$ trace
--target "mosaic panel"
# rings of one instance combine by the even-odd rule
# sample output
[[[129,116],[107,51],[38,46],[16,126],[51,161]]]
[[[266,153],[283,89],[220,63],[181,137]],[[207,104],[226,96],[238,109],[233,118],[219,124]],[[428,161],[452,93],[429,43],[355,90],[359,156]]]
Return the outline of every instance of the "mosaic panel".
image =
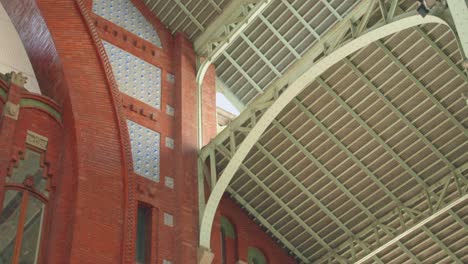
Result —
[[[159,47],[162,47],[160,39],[156,31],[153,27],[133,4],[130,0],[93,0],[93,12],[98,15],[124,28],[130,32],[150,42]]]
[[[107,42],[103,41],[104,46],[112,67],[113,72],[117,82],[120,91],[145,103],[158,109],[161,107],[161,69],[152,65],[129,53]]]
[[[127,122],[130,138],[132,152],[134,172],[142,176],[150,179],[159,182],[160,164],[160,134],[154,131],[140,125],[127,119]]]

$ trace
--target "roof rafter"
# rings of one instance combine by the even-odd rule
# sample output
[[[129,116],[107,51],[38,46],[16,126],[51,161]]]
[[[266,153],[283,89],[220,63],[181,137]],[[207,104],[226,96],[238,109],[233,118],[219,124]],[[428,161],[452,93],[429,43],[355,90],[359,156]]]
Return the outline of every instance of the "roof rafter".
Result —
[[[317,241],[326,249],[331,252],[332,248],[311,228],[286,204],[272,191],[260,180],[244,165],[241,165],[241,169],[255,182],[273,199],[286,211],[287,211],[290,216],[305,230]],[[227,151],[227,149],[223,149],[221,146],[220,151],[224,156],[230,156]],[[344,261],[340,263],[345,263]]]
[[[424,19],[420,16],[415,14],[395,18],[395,21],[388,24],[377,26],[366,34],[343,45],[333,52],[317,61],[312,60],[300,63],[303,70],[292,73],[296,78],[288,79],[292,76],[288,73],[288,78],[280,81],[290,85],[286,87],[283,85],[278,85],[278,82],[273,83],[273,88],[269,89],[244,111],[234,122],[230,124],[231,129],[225,130],[218,135],[217,138],[206,148],[214,147],[225,139],[233,131],[237,131],[236,127],[243,127],[247,120],[252,120],[251,127],[245,129],[249,131],[237,147],[234,156],[231,158],[220,176],[208,200],[207,205],[202,217],[200,235],[200,246],[209,247],[212,223],[216,212],[216,208],[223,194],[240,165],[259,138],[271,122],[294,97],[307,86],[317,77],[331,66],[350,54],[368,45],[376,40],[400,31],[407,28],[426,23],[432,23],[447,24],[438,17],[427,15]],[[368,6],[369,2],[362,2],[354,9],[361,11]],[[262,105],[266,103],[266,107],[261,111],[255,109],[259,104]],[[346,26],[345,30],[349,30],[349,21],[346,21]],[[201,154],[202,158],[207,157],[203,150]],[[319,50],[308,50],[313,54]],[[324,51],[322,47],[317,55]],[[319,41],[324,41],[324,37]]]
[[[224,9],[223,13],[215,19],[199,37],[195,40],[194,45],[195,50],[198,55],[206,57],[208,61],[212,62],[224,52],[247,26],[249,26],[255,19],[273,0],[240,0],[238,1],[231,1],[228,6]]]
[[[466,194],[447,205],[428,217],[418,223],[397,236],[374,251],[363,258],[356,262],[356,264],[360,264],[364,262],[380,252],[384,250],[398,241],[413,233],[415,231],[422,227],[426,224],[435,219],[439,216],[461,203],[468,199],[468,194]]]
[[[278,31],[261,13],[259,16],[259,18],[267,27],[281,42],[281,43],[287,47],[290,52],[294,54],[296,58],[300,58],[301,56],[291,45]]]
[[[431,46],[438,54],[458,75],[466,81],[464,82],[468,82],[468,76],[465,74],[463,72],[445,53],[429,36],[424,30],[419,27],[415,27],[414,30],[416,30],[424,40],[426,40]]]
[[[287,176],[290,181],[294,183],[296,187],[297,187],[323,211],[326,215],[332,219],[334,223],[338,225],[343,232],[349,237],[354,237],[354,235],[349,228],[330,211],[325,205],[298,180],[293,176],[289,170],[284,167],[272,154],[259,143],[257,141],[256,147],[258,147],[261,152]],[[370,251],[367,245],[366,245],[361,241],[360,245],[362,246],[365,251]],[[373,259],[379,263],[383,263],[378,257]],[[243,164],[241,167],[245,167]]]
[[[289,250],[297,256],[305,263],[309,263],[309,260],[304,256],[303,256],[301,252],[290,243],[287,239],[282,236],[280,232],[257,212],[248,202],[243,199],[241,195],[237,194],[232,188],[228,187],[227,190],[248,212],[256,216],[256,219],[271,232],[273,236],[280,240]]]
[[[401,70],[431,101],[435,104],[437,108],[447,116],[452,122],[455,125],[460,129],[467,138],[468,136],[468,132],[460,122],[439,102],[435,96],[431,94],[421,82],[418,78],[415,77],[413,73],[408,70],[408,69],[380,40],[374,43],[381,48]]]
[[[258,85],[243,69],[227,52],[223,52],[223,54],[235,67],[241,74],[252,86],[254,88],[260,93],[263,93],[263,91]]]
[[[201,31],[204,31],[205,29],[201,23],[197,20],[187,8],[180,0],[173,0],[181,9],[190,19]]]
[[[269,59],[266,58],[264,54],[260,51],[244,33],[241,33],[240,36],[248,45],[255,53],[258,56],[263,60],[276,75],[276,76],[281,77],[282,75],[275,66],[271,63]]]
[[[310,25],[298,12],[287,0],[281,0],[281,1],[293,14],[301,23],[304,27],[306,27],[309,32],[318,40],[320,40],[320,35],[316,32],[317,31],[310,26]]]
[[[423,213],[417,212],[402,205],[402,207],[398,207],[398,211],[391,211],[386,215],[382,217],[382,221],[388,221],[386,220],[397,218],[393,221],[401,221],[402,219],[403,213],[407,214],[413,221],[407,226],[402,229],[408,230],[408,228],[413,226],[419,221],[421,216],[429,217],[437,211],[433,212],[429,212]],[[436,190],[441,188],[449,179],[456,178],[454,173],[449,173],[437,182],[429,187],[432,192]],[[406,204],[413,204],[416,202],[421,200],[425,195],[421,194],[411,198]],[[336,250],[342,250],[347,247],[349,247],[353,243],[352,239],[341,244]],[[376,228],[372,226],[369,226],[364,229],[358,233],[358,235],[367,233]],[[392,240],[402,233],[397,233],[397,230],[388,230],[392,232],[392,234],[390,237]],[[466,184],[463,192],[458,193],[459,198],[466,194],[466,190],[468,187]],[[320,258],[318,262],[326,260],[330,256],[325,256]],[[457,173],[460,173],[464,170],[460,170],[463,166],[457,169]],[[379,242],[378,246],[383,245]],[[413,214],[420,215],[417,217]],[[390,244],[389,246],[394,245]]]
[[[372,90],[374,94],[378,96],[385,104],[395,114],[410,128],[412,132],[416,134],[421,141],[425,143],[439,159],[443,160],[447,166],[448,166],[453,170],[455,169],[454,165],[449,161],[445,155],[441,153],[439,149],[431,142],[427,138],[419,129],[417,129],[413,123],[396,107],[393,104],[365,75],[347,58],[343,60],[361,80],[365,83],[368,88]]]
[[[419,176],[398,154],[376,133],[355,111],[337,94],[333,90],[328,84],[319,77],[318,76],[317,80],[322,87],[338,102],[340,106],[344,108],[360,125],[362,127],[385,149],[387,153],[389,153],[405,170],[408,173],[423,187],[426,192],[431,193],[429,187],[425,181],[419,177]],[[438,245],[442,248],[455,260],[461,262],[456,255],[452,252],[438,239],[432,233],[429,229],[423,228],[424,231],[432,238],[436,241]],[[438,197],[434,192],[433,194],[437,199]]]
[[[298,148],[300,149],[302,153],[318,167],[338,188],[349,198],[371,219],[376,223],[380,222],[368,208],[362,204],[362,202],[357,199],[356,196],[351,193],[347,187],[343,184],[316,158],[286,129],[277,121],[273,119],[273,124]],[[398,246],[416,263],[421,263],[417,258],[405,245],[398,241]],[[388,229],[383,228],[384,232]],[[357,261],[354,258],[353,261]]]

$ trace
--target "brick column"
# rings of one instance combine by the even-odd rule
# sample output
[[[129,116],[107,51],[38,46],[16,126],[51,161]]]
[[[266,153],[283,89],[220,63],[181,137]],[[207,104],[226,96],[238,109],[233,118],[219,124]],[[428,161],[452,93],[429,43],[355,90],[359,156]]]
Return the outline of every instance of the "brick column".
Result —
[[[198,223],[197,180],[197,121],[196,92],[197,88],[196,83],[196,57],[191,42],[182,33],[177,33],[174,40],[174,44],[175,62],[174,60],[176,95],[176,151],[177,155],[175,158],[177,164],[175,189],[177,198],[178,210],[175,221],[176,235],[175,233],[177,250],[175,264],[193,263],[197,259],[198,239]]]

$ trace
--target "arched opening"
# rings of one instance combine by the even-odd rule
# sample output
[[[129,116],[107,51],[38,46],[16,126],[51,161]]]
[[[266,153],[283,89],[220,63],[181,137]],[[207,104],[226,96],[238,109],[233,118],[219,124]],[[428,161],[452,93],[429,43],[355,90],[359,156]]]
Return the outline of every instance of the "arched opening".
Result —
[[[248,250],[248,264],[266,264],[268,263],[266,258],[262,251],[258,249],[253,247],[249,247]]]
[[[236,232],[234,227],[230,220],[223,216],[221,216],[221,256],[222,264],[227,264],[233,262],[231,261],[235,261],[237,249],[236,244]]]

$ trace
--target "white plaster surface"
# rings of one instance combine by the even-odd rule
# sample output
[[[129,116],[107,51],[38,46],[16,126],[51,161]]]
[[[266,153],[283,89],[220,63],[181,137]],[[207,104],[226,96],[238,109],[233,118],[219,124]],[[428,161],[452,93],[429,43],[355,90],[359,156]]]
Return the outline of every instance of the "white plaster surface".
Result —
[[[20,38],[8,15],[0,3],[0,73],[8,73],[12,71],[21,72],[28,77],[25,87],[28,91],[40,94],[40,89],[31,64],[27,54]]]

